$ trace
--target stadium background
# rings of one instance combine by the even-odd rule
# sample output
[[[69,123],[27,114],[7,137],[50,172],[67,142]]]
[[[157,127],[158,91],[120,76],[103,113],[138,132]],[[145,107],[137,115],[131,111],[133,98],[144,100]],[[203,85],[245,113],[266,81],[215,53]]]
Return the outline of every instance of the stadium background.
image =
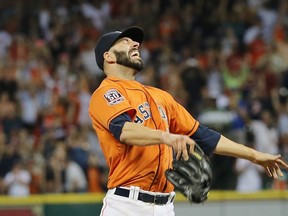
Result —
[[[87,110],[91,94],[103,78],[102,72],[97,68],[94,58],[94,48],[99,35],[109,30],[122,29],[131,25],[138,25],[145,30],[145,39],[140,52],[147,66],[137,78],[142,83],[157,86],[169,92],[198,119],[205,124],[220,131],[232,139],[270,153],[280,153],[288,160],[288,117],[287,112],[288,76],[288,3],[284,0],[218,0],[212,1],[190,0],[87,0],[68,1],[46,0],[42,1],[32,0],[1,0],[0,5],[0,194],[6,203],[6,199],[17,194],[9,194],[9,187],[5,183],[5,176],[20,164],[20,169],[26,171],[32,180],[25,186],[29,189],[25,196],[56,194],[58,196],[72,193],[83,195],[105,192],[107,168],[91,125]],[[237,181],[240,175],[236,168],[237,159],[226,157],[212,156],[214,174],[213,191],[240,191]],[[248,179],[261,176],[261,185],[244,192],[268,191],[272,193],[285,191],[287,187],[287,175],[281,181],[273,181],[264,177],[257,169],[253,169]],[[77,173],[67,174],[68,167],[74,167]],[[82,179],[72,179],[71,176],[82,176]],[[84,184],[75,185],[72,181],[80,181]],[[284,199],[283,195],[279,195],[276,199]]]

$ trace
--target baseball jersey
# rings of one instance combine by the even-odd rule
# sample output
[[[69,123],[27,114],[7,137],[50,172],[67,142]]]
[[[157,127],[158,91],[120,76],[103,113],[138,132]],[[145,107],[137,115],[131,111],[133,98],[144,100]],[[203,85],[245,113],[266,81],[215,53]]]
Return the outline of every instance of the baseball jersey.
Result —
[[[89,111],[93,126],[97,134],[101,148],[106,159],[109,170],[108,182],[107,187],[112,188],[122,186],[137,186],[144,190],[156,192],[171,192],[174,188],[172,184],[168,182],[165,176],[165,170],[172,167],[173,153],[171,147],[164,144],[143,146],[131,145],[126,145],[118,141],[109,130],[109,125],[112,120],[119,115],[126,112],[134,122],[148,127],[152,129],[157,129],[177,134],[184,134],[190,136],[197,130],[199,124],[180,104],[175,101],[171,95],[164,91],[154,87],[149,86],[145,86],[134,80],[124,80],[113,77],[106,77],[92,95],[90,102]]]

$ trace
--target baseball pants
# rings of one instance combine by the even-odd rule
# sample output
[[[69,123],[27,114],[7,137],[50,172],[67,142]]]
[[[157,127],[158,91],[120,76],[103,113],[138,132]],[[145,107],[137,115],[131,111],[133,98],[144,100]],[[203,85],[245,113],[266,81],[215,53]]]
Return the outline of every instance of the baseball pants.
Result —
[[[123,188],[119,188],[109,189],[103,201],[103,205],[100,216],[136,216],[134,215],[141,216],[175,216],[174,210],[174,206],[173,201],[175,197],[175,192],[167,193],[156,193],[142,190],[137,187]],[[145,198],[144,201],[139,200],[141,195],[144,195],[141,197],[146,197],[151,198],[151,196],[164,197],[164,199],[160,199],[160,201],[156,201],[156,203],[148,202]],[[120,191],[122,193],[117,193]]]

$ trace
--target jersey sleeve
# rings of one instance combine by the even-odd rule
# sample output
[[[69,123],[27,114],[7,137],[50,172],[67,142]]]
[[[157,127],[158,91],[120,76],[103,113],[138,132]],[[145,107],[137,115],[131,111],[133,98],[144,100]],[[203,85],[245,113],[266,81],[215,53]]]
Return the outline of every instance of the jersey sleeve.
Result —
[[[199,144],[206,155],[210,156],[214,151],[220,139],[221,135],[220,133],[209,128],[205,126],[200,124],[198,128],[194,134],[191,137],[195,142]]]
[[[118,116],[125,112],[127,112],[129,116],[133,119],[135,114],[136,114],[136,110],[132,107],[124,90],[117,86],[118,87],[114,87],[108,86],[110,87],[104,87],[96,90],[93,94],[90,101],[89,111],[90,117],[99,122],[104,127],[109,130],[109,125],[112,120]]]
[[[176,101],[174,99],[169,93],[163,92],[165,100],[165,105],[169,123],[169,129],[171,133],[188,135],[200,145],[205,154],[210,156],[214,151],[217,144],[221,136],[220,133],[200,124],[183,106]]]
[[[193,118],[193,117],[182,105],[175,101],[173,97],[169,94],[167,92],[165,96],[167,105],[166,107],[168,115],[169,127],[170,132],[178,134],[184,134],[190,136],[194,134],[198,128],[199,124],[199,122]]]

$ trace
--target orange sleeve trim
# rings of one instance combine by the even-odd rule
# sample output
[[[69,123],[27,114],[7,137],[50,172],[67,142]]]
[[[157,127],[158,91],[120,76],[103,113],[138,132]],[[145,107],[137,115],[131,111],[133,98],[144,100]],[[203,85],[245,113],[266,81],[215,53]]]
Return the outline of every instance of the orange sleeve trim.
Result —
[[[199,122],[197,121],[195,121],[195,123],[193,127],[187,135],[190,136],[191,136],[195,133],[199,126]]]

